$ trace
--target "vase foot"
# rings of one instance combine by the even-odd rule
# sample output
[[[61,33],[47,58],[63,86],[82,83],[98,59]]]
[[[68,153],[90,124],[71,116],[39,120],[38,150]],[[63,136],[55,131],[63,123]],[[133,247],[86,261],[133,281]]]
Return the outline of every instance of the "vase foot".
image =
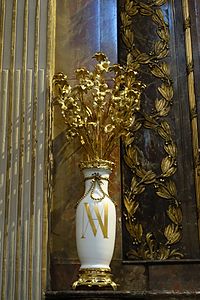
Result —
[[[79,287],[89,287],[87,288],[97,287],[101,288],[110,287],[114,290],[117,290],[117,285],[112,279],[111,269],[95,268],[91,269],[87,268],[88,269],[80,269],[79,272],[79,279],[73,283],[72,288],[74,290]]]

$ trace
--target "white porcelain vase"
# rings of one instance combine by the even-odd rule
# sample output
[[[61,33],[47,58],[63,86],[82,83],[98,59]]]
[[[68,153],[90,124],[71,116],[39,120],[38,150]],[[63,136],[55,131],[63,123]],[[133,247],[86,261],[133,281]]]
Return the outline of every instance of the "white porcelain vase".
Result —
[[[114,203],[108,195],[108,191],[109,177],[112,171],[112,163],[107,161],[101,161],[103,162],[83,163],[80,165],[84,176],[85,184],[85,193],[78,203],[76,211],[76,238],[77,250],[81,265],[79,272],[79,278],[73,285],[74,290],[78,286],[86,286],[90,287],[97,286],[101,287],[110,286],[115,290],[117,285],[113,282],[110,268],[110,264],[113,254],[115,242],[116,230],[116,208]]]

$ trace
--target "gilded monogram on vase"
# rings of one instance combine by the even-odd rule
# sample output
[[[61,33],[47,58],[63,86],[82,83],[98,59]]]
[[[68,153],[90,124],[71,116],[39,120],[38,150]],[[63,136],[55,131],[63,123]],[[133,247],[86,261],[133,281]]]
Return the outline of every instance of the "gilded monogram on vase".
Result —
[[[101,212],[100,209],[98,205],[98,203],[94,203],[91,208],[89,204],[90,203],[84,203],[83,213],[82,224],[82,234],[81,238],[86,238],[86,237],[88,226],[90,226],[92,230],[94,236],[96,237],[97,233],[97,231],[100,231],[103,235],[104,238],[108,238],[108,205],[109,204],[105,203]]]
[[[162,5],[166,4],[166,0],[157,0],[149,2],[132,0],[126,0],[121,13],[121,26],[120,30],[122,40],[126,48],[127,58],[127,64],[132,67],[143,72],[145,79],[148,75],[152,82],[156,81],[157,85],[152,84],[156,91],[156,95],[155,99],[151,99],[151,105],[145,107],[139,112],[136,120],[129,134],[123,141],[123,158],[130,171],[131,181],[124,187],[123,197],[124,209],[123,213],[125,222],[125,226],[130,238],[132,246],[126,254],[126,258],[136,260],[155,260],[178,259],[185,257],[178,245],[182,237],[182,214],[181,203],[178,195],[175,181],[173,177],[177,169],[177,148],[173,138],[173,134],[168,117],[173,103],[173,86],[168,62],[170,33],[162,9]],[[134,30],[133,22],[135,17],[145,18],[151,21],[155,34],[155,40],[152,44],[152,49],[146,52],[137,45],[136,34]],[[154,137],[163,143],[162,158],[160,162],[153,163],[146,157],[144,153],[137,144],[137,139],[140,140],[143,133],[156,136]],[[148,224],[143,215],[146,208],[143,199],[145,194],[147,197],[149,193],[153,199],[151,205],[155,211],[152,220],[152,224]],[[162,223],[156,214],[157,208],[157,199],[162,199],[161,209]]]

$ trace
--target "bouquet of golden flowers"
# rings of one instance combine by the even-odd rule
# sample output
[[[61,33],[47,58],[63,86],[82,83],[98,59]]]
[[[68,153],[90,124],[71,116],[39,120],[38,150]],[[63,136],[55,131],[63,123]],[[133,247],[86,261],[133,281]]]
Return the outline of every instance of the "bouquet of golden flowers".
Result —
[[[93,57],[97,62],[92,72],[84,68],[80,68],[75,71],[78,84],[73,87],[68,84],[67,76],[62,73],[54,74],[53,83],[53,99],[60,105],[66,126],[66,137],[69,140],[78,135],[83,146],[87,154],[89,160],[108,160],[112,152],[118,141],[120,136],[125,135],[134,122],[135,117],[135,113],[140,107],[140,96],[143,86],[137,79],[137,73],[130,66],[121,66],[118,64],[111,65],[106,55],[98,51]]]

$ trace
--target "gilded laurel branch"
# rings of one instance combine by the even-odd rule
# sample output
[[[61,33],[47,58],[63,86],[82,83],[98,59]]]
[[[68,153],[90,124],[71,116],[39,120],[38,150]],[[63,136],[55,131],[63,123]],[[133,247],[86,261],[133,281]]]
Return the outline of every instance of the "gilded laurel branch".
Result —
[[[101,52],[97,52],[93,57],[97,62],[92,71],[87,70],[85,67],[77,69],[75,72],[78,84],[72,87],[68,81],[67,75],[60,73],[54,75],[53,82],[53,93],[54,103],[59,104],[66,126],[66,137],[69,141],[76,136],[78,136],[88,156],[88,160],[109,159],[111,153],[118,142],[120,136],[127,134],[128,130],[133,124],[135,120],[135,113],[140,107],[140,96],[143,86],[137,77],[137,73],[134,68],[117,64],[111,65],[106,55]]]
[[[160,6],[166,3],[166,0],[156,0],[146,3],[134,0],[126,0],[121,16],[121,28],[122,38],[127,50],[127,64],[131,66],[135,69],[141,69],[144,65],[150,73],[161,81],[161,85],[156,88],[160,97],[155,99],[153,113],[139,112],[143,116],[137,119],[131,129],[130,134],[124,139],[125,153],[124,158],[126,163],[132,171],[133,175],[130,187],[126,192],[124,198],[126,228],[133,240],[134,247],[127,253],[128,258],[139,259],[154,259],[158,260],[173,259],[178,259],[184,257],[180,250],[174,247],[180,240],[182,236],[182,216],[181,203],[178,199],[175,182],[171,178],[175,173],[177,169],[176,157],[177,155],[177,149],[172,137],[171,129],[169,123],[165,118],[169,113],[171,108],[173,97],[173,89],[169,66],[164,60],[169,52],[169,40],[170,36],[168,27],[164,19],[163,13]],[[148,232],[142,223],[137,217],[137,214],[140,209],[140,203],[137,197],[146,190],[147,185],[153,185],[157,196],[167,200],[169,204],[165,213],[170,223],[159,229],[163,236],[162,241],[158,240],[156,232]],[[164,149],[166,154],[163,158],[160,165],[160,170],[152,170],[147,167],[140,156],[145,154],[135,145],[135,133],[142,127],[154,131],[164,142]],[[145,17],[150,17],[157,28],[157,35],[159,39],[154,43],[154,47],[150,53],[142,52],[135,46],[135,36],[132,25],[133,17],[138,14]]]

